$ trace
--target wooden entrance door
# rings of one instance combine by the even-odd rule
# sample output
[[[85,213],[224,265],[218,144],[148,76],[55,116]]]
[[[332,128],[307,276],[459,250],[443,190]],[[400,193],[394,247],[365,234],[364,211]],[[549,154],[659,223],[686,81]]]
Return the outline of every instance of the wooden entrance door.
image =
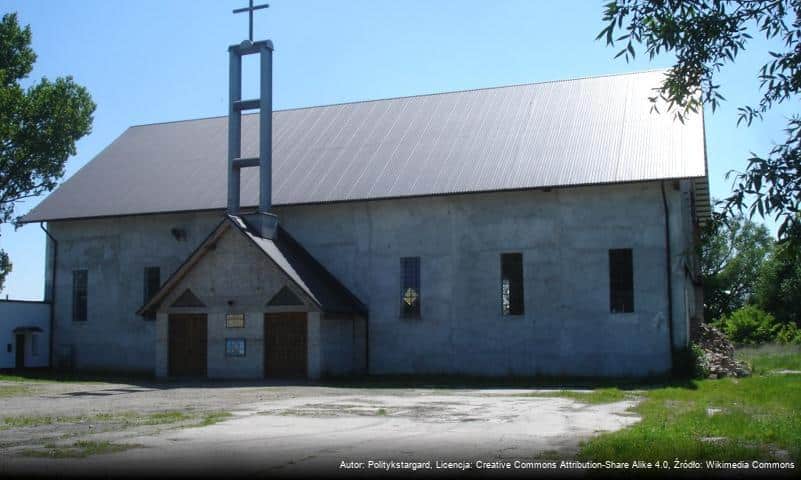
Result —
[[[265,313],[264,325],[265,353],[264,358],[265,362],[264,371],[267,378],[305,378],[307,374],[307,314],[303,312],[293,312],[289,313]]]
[[[15,368],[21,369],[25,367],[25,334],[16,334],[15,338],[16,342],[15,347]]]
[[[168,341],[169,375],[177,377],[205,377],[207,372],[207,316],[203,314],[170,314],[169,319],[169,337]]]

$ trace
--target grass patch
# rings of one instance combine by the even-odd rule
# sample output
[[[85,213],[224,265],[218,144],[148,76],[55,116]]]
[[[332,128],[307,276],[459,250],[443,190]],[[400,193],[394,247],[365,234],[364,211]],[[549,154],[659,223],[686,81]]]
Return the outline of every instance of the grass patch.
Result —
[[[185,413],[181,411],[166,411],[147,414],[142,414],[134,412],[110,413],[102,413],[93,415],[77,416],[28,416],[6,417],[0,419],[0,430],[14,428],[36,427],[45,425],[90,423],[95,424],[111,424],[120,425],[124,428],[140,425],[159,425],[189,422],[198,418],[200,416]],[[200,417],[203,424],[221,413],[216,412]]]
[[[696,388],[667,387],[651,389],[643,393],[645,400],[632,410],[642,417],[642,421],[622,431],[605,434],[583,443],[579,455],[580,459],[601,461],[608,460],[629,461],[636,458],[651,461],[672,459],[737,461],[742,460],[787,460],[787,456],[798,464],[801,459],[801,382],[798,375],[769,375],[772,369],[796,369],[801,361],[801,354],[790,351],[785,353],[772,352],[752,355],[751,362],[756,367],[754,376],[739,379],[703,380],[693,382]],[[708,409],[718,412],[711,415]]]
[[[518,396],[533,397],[546,397],[550,398],[554,397],[565,398],[569,398],[587,404],[599,404],[612,403],[635,398],[634,393],[614,388],[601,388],[589,391],[580,391],[562,390],[550,392],[534,392],[522,394]]]
[[[744,348],[736,350],[738,359],[746,361],[751,367],[754,374],[767,374],[781,370],[792,370],[801,371],[801,346],[769,345]]]
[[[117,453],[134,448],[140,448],[143,446],[136,444],[125,444],[115,443],[108,441],[76,441],[72,446],[64,447],[59,447],[53,444],[46,444],[44,449],[27,449],[22,451],[21,455],[30,457],[53,458],[84,458],[93,455]]]
[[[381,408],[377,410],[376,415],[381,416],[386,416],[387,414],[387,413],[386,409],[382,408]]]
[[[204,415],[202,421],[196,426],[201,427],[209,426],[223,421],[233,416],[230,412],[220,411],[218,412],[214,412],[208,413]]]
[[[0,385],[0,398],[8,398],[8,397],[25,395],[30,393],[30,389],[26,386],[16,385]]]
[[[60,371],[45,369],[32,369],[34,370],[10,373],[0,373],[0,381],[6,382],[29,383],[84,383],[88,384],[103,383],[148,384],[153,382],[153,375],[149,373],[111,374],[101,372],[79,371]]]
[[[547,450],[540,453],[534,457],[537,460],[543,460],[541,461],[550,460],[557,461],[564,460],[566,456],[565,454],[556,450]]]
[[[157,425],[177,423],[191,420],[196,417],[181,411],[166,411],[146,414],[141,414],[136,412],[104,413],[95,415],[89,418],[89,420],[107,423],[121,423],[131,425]]]
[[[90,417],[86,417],[86,420],[108,423],[121,423],[137,425],[156,425],[174,423],[191,420],[192,416],[181,411],[166,411],[147,414],[141,414],[136,412],[104,413],[98,414]]]
[[[35,427],[45,425],[50,425],[56,423],[79,423],[83,417],[64,417],[42,416],[18,416],[16,417],[5,417],[0,420],[0,427],[5,428],[12,428]]]
[[[36,376],[32,376],[13,374],[0,374],[0,381],[4,382],[23,383],[45,383],[49,381],[41,379]]]
[[[146,415],[143,417],[135,417],[133,420],[137,423],[145,425],[155,425],[175,423],[187,421],[193,418],[193,416],[180,411],[165,411]]]

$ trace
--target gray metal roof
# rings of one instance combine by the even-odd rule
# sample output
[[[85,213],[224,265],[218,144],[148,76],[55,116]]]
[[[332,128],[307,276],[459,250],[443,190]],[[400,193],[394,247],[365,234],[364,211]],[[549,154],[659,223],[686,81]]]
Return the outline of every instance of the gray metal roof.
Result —
[[[283,271],[318,305],[327,313],[359,313],[363,315],[367,315],[367,309],[356,296],[352,293],[332,274],[327,270],[298,242],[285,230],[278,224],[274,239],[265,238],[250,229],[241,217],[225,215],[233,224],[254,243]]]
[[[682,124],[668,114],[651,113],[648,98],[663,77],[663,71],[646,72],[351,103],[274,112],[273,204],[280,205],[638,181],[657,179],[706,177],[703,116],[697,114]],[[226,208],[226,116],[131,127],[23,218],[27,222],[62,219]],[[243,117],[243,157],[257,156],[258,114]],[[255,206],[258,201],[258,170],[245,168],[242,181],[242,206]]]

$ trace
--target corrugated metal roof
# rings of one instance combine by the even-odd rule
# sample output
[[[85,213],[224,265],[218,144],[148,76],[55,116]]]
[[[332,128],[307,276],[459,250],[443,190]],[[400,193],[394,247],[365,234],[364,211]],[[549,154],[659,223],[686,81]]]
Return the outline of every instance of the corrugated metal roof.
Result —
[[[360,102],[274,112],[273,204],[280,205],[637,181],[657,179],[705,177],[703,116],[694,116],[682,124],[668,114],[651,113],[648,98],[663,76],[662,70],[637,73]],[[131,127],[27,215],[23,220],[31,221],[226,208],[227,116]],[[243,157],[258,156],[258,114],[243,117]],[[258,169],[244,169],[242,183],[242,206],[258,204]]]

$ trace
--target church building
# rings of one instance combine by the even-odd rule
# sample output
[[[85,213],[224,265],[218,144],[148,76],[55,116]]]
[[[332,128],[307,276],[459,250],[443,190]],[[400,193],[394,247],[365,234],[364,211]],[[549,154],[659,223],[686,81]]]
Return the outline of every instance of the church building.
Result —
[[[24,217],[24,223],[45,222],[48,235],[46,286],[52,306],[52,366],[82,370],[154,373],[157,377],[258,378],[308,378],[371,374],[441,374],[495,376],[644,376],[668,373],[675,353],[688,345],[690,325],[703,314],[695,248],[699,230],[710,214],[702,112],[679,123],[671,114],[652,113],[649,99],[665,72],[652,71],[272,111],[272,42],[244,42],[229,48],[231,69],[230,107],[228,116],[132,126]],[[241,61],[245,55],[261,56],[260,99],[241,99]]]

